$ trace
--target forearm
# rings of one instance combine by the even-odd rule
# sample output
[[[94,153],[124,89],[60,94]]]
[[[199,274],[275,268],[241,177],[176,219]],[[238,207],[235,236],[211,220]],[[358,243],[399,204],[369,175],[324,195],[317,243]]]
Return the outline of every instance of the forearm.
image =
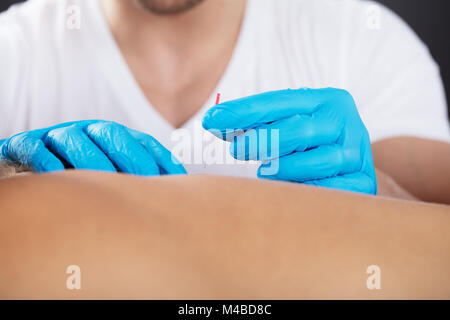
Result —
[[[376,172],[378,188],[378,196],[383,197],[398,199],[408,200],[415,201],[421,201],[416,197],[414,196],[402,187],[390,176],[380,170],[377,169]]]
[[[450,144],[437,141],[407,137],[400,137],[378,142],[372,145],[374,159],[376,168],[381,170],[392,178],[396,184],[418,199],[430,202],[450,204]]]
[[[448,207],[402,202],[287,184],[217,177],[174,177],[158,179],[141,179],[127,176],[74,173],[61,175],[14,179],[0,183],[0,250],[2,265],[0,284],[2,298],[286,298],[449,298],[450,240],[450,213]],[[72,264],[80,265],[83,275],[83,288],[79,293],[65,289],[65,268]],[[366,269],[371,264],[379,265],[383,272],[383,289],[379,292],[371,292],[365,287]],[[26,194],[28,201],[19,201]]]

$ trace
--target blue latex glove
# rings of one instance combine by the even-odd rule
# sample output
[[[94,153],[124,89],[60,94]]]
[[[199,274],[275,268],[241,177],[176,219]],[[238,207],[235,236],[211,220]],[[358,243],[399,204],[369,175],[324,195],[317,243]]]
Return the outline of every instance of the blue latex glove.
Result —
[[[208,110],[203,119],[203,127],[222,139],[231,140],[230,151],[237,160],[260,160],[266,162],[259,168],[258,176],[263,178],[297,182],[313,185],[371,194],[377,194],[377,185],[369,135],[359,115],[353,98],[347,91],[333,88],[319,89],[309,89],[304,88],[296,90],[285,90],[260,94],[220,104]],[[264,175],[264,169],[273,166],[273,161],[277,161],[276,172]],[[277,143],[273,143],[272,136],[276,136]]]
[[[65,123],[48,128],[21,133],[6,140],[0,141],[0,161],[7,161],[26,166],[37,172],[48,172],[64,170],[66,166],[74,168],[114,172],[119,171],[131,174],[150,176],[165,174],[185,174],[186,172],[183,166],[174,158],[170,152],[151,136],[128,128],[114,122],[94,120]]]

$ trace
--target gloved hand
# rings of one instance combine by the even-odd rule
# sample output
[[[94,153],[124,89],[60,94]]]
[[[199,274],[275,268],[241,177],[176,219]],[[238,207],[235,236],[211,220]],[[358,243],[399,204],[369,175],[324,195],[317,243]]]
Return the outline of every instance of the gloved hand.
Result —
[[[37,172],[48,172],[64,170],[65,166],[74,168],[114,172],[119,171],[131,174],[150,176],[165,174],[185,174],[186,172],[183,166],[174,158],[170,152],[151,136],[128,128],[114,122],[94,120],[65,123],[52,127],[22,133],[0,142],[0,161],[8,161],[26,166]]]
[[[237,160],[259,160],[265,162],[259,169],[258,174],[260,178],[274,179],[371,194],[377,194],[377,185],[369,135],[359,115],[353,98],[347,91],[333,88],[317,89],[302,88],[297,90],[285,90],[260,94],[220,104],[208,110],[203,119],[203,127],[223,139],[231,140],[230,151]],[[276,173],[264,174],[264,169],[272,166],[274,161],[278,161]],[[273,137],[278,139],[274,144]]]

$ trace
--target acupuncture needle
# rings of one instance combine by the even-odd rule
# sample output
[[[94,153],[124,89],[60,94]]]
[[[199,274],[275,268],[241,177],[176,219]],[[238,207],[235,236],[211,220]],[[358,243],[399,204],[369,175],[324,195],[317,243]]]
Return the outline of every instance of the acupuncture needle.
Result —
[[[220,98],[221,94],[219,93],[218,92],[216,99],[216,104],[217,106],[220,102]]]

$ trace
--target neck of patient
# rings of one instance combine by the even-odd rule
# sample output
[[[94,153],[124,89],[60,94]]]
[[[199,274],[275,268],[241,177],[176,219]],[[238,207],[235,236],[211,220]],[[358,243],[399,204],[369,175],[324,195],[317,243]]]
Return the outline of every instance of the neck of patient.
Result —
[[[235,39],[236,32],[239,28],[242,17],[245,9],[246,1],[238,0],[206,0],[199,5],[182,13],[163,15],[155,14],[146,9],[141,7],[134,1],[118,1],[102,0],[102,7],[114,36],[122,42],[127,41],[127,48],[134,47],[152,55],[156,54],[156,51],[173,51],[182,56],[200,57],[214,50],[218,51],[222,49]]]
[[[175,127],[179,127],[198,111],[211,95],[219,82],[228,65],[237,41],[246,7],[246,0],[206,0],[197,6],[183,13],[170,15],[156,15],[138,6],[134,0],[118,1],[103,0],[102,9],[118,45],[128,65],[146,97],[160,114]]]

